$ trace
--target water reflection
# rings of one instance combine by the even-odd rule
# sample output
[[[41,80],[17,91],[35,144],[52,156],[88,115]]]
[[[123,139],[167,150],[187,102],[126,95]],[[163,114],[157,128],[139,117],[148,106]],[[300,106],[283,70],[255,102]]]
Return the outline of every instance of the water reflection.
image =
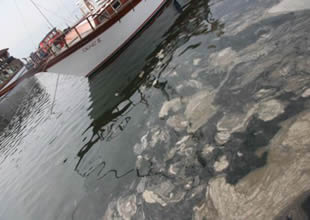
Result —
[[[83,132],[83,145],[77,153],[77,161],[75,170],[78,174],[86,179],[86,183],[89,193],[79,204],[73,215],[75,219],[97,219],[102,211],[92,215],[97,217],[87,217],[82,213],[89,213],[91,201],[100,201],[100,209],[104,211],[110,199],[125,190],[133,181],[137,177],[146,176],[144,172],[136,168],[136,157],[131,148],[139,141],[140,135],[150,122],[155,120],[158,124],[162,123],[153,112],[154,104],[171,99],[176,93],[174,85],[170,83],[166,76],[179,67],[171,67],[177,49],[182,45],[186,44],[192,36],[204,35],[213,32],[220,34],[224,25],[214,18],[210,10],[208,2],[199,1],[187,6],[185,11],[181,14],[171,5],[165,9],[151,26],[139,37],[112,63],[89,80],[89,86],[91,105],[89,109],[89,115],[92,121]],[[162,176],[167,174],[153,169],[148,175]],[[200,46],[194,45],[187,48],[183,54]],[[151,95],[159,93],[160,97]],[[116,181],[121,177],[123,181]]]
[[[83,220],[108,219],[218,219],[270,219],[276,214],[274,210],[284,210],[280,219],[287,219],[298,204],[305,211],[309,205],[309,167],[309,117],[310,95],[309,54],[305,45],[309,45],[309,11],[266,17],[266,10],[279,1],[273,0],[267,2],[234,0],[217,1],[210,9],[208,1],[198,0],[189,5],[181,15],[172,7],[166,8],[154,23],[110,65],[89,80],[83,78],[61,77],[55,103],[54,114],[50,114],[57,76],[38,76],[39,81],[44,83],[33,91],[33,98],[24,109],[22,122],[15,129],[22,129],[2,141],[1,146],[13,146],[11,152],[2,152],[0,156],[11,155],[0,165],[1,175],[0,188],[2,197],[0,209],[0,215],[6,219],[79,219]],[[220,14],[225,22],[225,33],[223,37],[224,23],[216,19]]]
[[[175,52],[180,46],[188,43],[191,37],[207,34],[211,31],[220,31],[222,25],[212,17],[207,3],[203,1],[199,1],[190,6],[180,15],[171,4],[165,9],[151,26],[147,29],[111,64],[89,80],[89,99],[85,98],[84,79],[66,78],[61,76],[56,98],[52,97],[55,91],[56,76],[52,78],[40,74],[39,79],[45,83],[47,94],[40,86],[31,92],[33,99],[27,102],[31,110],[24,109],[20,117],[29,118],[27,126],[21,135],[30,135],[26,138],[17,137],[15,141],[26,141],[20,146],[24,148],[31,145],[31,149],[26,152],[28,162],[24,162],[22,177],[16,169],[16,183],[12,180],[8,181],[7,186],[12,185],[7,191],[14,191],[13,187],[21,187],[20,191],[13,193],[10,204],[20,196],[22,201],[26,201],[27,205],[18,205],[24,207],[30,219],[38,219],[46,213],[46,219],[97,219],[102,215],[111,198],[118,196],[118,194],[127,190],[129,185],[138,177],[146,176],[143,170],[136,169],[136,157],[132,148],[140,139],[141,134],[145,132],[149,125],[162,123],[157,116],[159,107],[163,101],[172,99],[177,93],[174,83],[165,77],[179,67],[174,64],[175,57],[185,55],[192,50],[200,48],[200,44],[189,45],[185,50]],[[161,176],[166,174],[155,169],[146,175]],[[49,205],[53,199],[60,203],[54,206]],[[38,129],[34,129],[42,120],[46,120]],[[51,105],[54,106],[52,117],[50,113]],[[26,117],[27,112],[36,116]],[[50,114],[41,117],[46,111]],[[47,201],[38,203],[38,200]]]
[[[27,101],[23,101],[26,99],[31,101],[34,97],[38,96],[42,89],[41,88],[36,78],[32,76],[32,78],[26,80],[12,91],[5,96],[0,98],[0,132],[2,132],[5,127],[9,124],[14,115],[20,115],[18,112],[20,108],[20,103],[24,103],[24,105],[27,104]],[[21,116],[20,119],[24,118]],[[29,111],[26,112],[29,113]]]
[[[36,78],[37,77],[32,77],[26,79],[13,90],[0,100],[0,138],[3,139],[13,134],[17,134],[23,129],[22,126],[23,122],[31,117],[31,114],[37,114],[40,108],[40,106],[47,102],[48,102],[48,97],[44,90]]]
[[[115,172],[116,179],[122,175],[117,174],[117,169],[111,169],[102,175],[102,171],[106,164],[105,159],[100,159],[96,164],[89,167],[82,161],[88,161],[86,158],[88,153],[97,142],[109,142],[120,135],[128,126],[131,120],[130,112],[140,104],[145,105],[145,109],[149,107],[146,91],[151,88],[158,89],[167,100],[171,99],[168,90],[169,84],[166,79],[162,80],[161,75],[166,69],[173,58],[174,52],[177,48],[184,44],[194,35],[207,34],[211,32],[216,32],[220,36],[224,25],[214,18],[210,10],[208,1],[199,1],[194,4],[190,4],[182,14],[178,14],[173,5],[165,9],[152,25],[152,26],[143,32],[143,37],[139,37],[115,61],[106,68],[102,70],[89,81],[92,104],[90,111],[90,117],[94,120],[83,133],[85,137],[85,144],[80,150],[77,155],[79,159],[75,169],[81,176],[85,177],[96,171],[98,178],[103,178],[108,172]],[[200,45],[194,45],[185,49],[181,54],[183,54],[188,50],[198,47]],[[91,133],[88,137],[85,133]],[[189,24],[188,20],[193,20]]]

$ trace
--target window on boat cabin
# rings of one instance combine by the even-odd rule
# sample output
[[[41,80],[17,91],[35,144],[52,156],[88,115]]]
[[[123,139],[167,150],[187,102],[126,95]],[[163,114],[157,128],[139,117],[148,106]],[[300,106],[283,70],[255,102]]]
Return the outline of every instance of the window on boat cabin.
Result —
[[[121,6],[121,4],[119,0],[115,1],[112,3],[112,5],[113,9],[116,10],[120,8]]]
[[[99,22],[102,23],[103,23],[109,19],[110,17],[109,13],[107,11],[103,11],[105,12],[102,12],[98,18]]]

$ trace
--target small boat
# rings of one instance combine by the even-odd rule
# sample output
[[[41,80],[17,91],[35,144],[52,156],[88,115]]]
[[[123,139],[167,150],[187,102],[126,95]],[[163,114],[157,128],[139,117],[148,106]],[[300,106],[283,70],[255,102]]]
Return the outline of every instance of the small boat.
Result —
[[[0,87],[0,97],[4,96],[6,94],[17,85],[18,82],[21,81],[21,80],[26,72],[27,72],[27,70],[24,66],[20,71],[16,72],[9,80],[2,85]]]
[[[23,62],[21,60],[10,55],[9,51],[8,53],[9,48],[5,48],[5,49],[0,50],[0,97],[2,96],[13,87],[13,84],[25,73],[26,69]]]
[[[40,44],[40,48],[45,50],[48,55],[44,64],[43,71],[61,74],[65,74],[88,77],[106,63],[113,57],[133,39],[161,10],[170,0],[103,0],[97,9],[88,4],[87,7],[91,12],[87,14],[76,24],[61,34],[55,29],[48,34]]]

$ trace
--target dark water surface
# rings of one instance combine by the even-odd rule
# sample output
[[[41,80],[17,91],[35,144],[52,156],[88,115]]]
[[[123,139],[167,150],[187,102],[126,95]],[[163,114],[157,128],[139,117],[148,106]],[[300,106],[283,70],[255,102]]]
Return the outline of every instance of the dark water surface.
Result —
[[[277,0],[258,1],[229,0],[217,1],[193,0],[182,13],[178,13],[173,5],[169,5],[145,31],[118,57],[106,68],[99,71],[90,79],[61,75],[55,99],[54,96],[57,75],[41,72],[32,81],[23,100],[18,100],[19,106],[9,101],[12,111],[1,107],[0,142],[0,219],[51,220],[79,219],[83,220],[108,219],[296,219],[309,219],[310,163],[310,98],[310,11],[305,9],[310,5],[301,0],[289,6]],[[280,9],[275,7],[280,3]]]

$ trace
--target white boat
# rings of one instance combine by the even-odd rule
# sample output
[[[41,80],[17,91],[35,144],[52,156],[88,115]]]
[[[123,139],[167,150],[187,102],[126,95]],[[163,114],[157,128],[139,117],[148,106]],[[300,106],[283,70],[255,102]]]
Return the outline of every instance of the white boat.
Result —
[[[170,0],[107,0],[96,10],[94,10],[86,16],[67,33],[59,39],[63,40],[63,44],[53,45],[53,48],[50,48],[53,54],[48,59],[44,66],[44,71],[61,74],[67,74],[79,76],[89,76],[106,63],[115,55],[147,25],[160,11]]]

